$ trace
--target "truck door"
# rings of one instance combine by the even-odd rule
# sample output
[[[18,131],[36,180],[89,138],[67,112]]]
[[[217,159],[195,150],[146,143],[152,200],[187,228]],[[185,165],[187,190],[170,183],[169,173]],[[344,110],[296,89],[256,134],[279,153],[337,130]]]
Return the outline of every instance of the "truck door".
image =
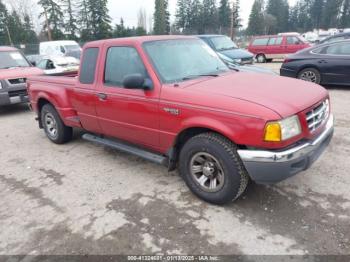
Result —
[[[87,130],[91,132],[98,133],[102,133],[102,130],[100,126],[97,118],[96,111],[95,107],[98,100],[96,93],[96,77],[97,73],[96,71],[98,60],[99,52],[99,48],[95,47],[87,48],[84,51],[81,63],[79,78],[73,92],[72,98],[72,102],[73,106],[77,109],[77,113],[80,121],[83,127]]]
[[[106,46],[104,53],[105,57],[104,70],[101,69],[99,83],[97,89],[99,95],[99,99],[96,107],[98,118],[104,134],[155,149],[159,146],[159,114],[158,114],[160,87],[155,84],[153,90],[135,89],[125,89],[123,86],[123,81],[126,76],[135,74],[139,74],[146,78],[151,79],[149,73],[146,69],[144,62],[136,48],[131,46],[112,46]]]

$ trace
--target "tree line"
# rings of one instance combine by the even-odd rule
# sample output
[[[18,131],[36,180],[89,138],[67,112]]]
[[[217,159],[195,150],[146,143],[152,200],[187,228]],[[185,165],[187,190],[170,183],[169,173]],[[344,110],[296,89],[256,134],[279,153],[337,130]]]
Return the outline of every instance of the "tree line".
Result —
[[[171,25],[168,0],[154,0],[155,11],[151,18],[147,17],[145,10],[140,9],[137,15],[138,19],[136,27],[126,27],[123,18],[113,26],[108,7],[108,0],[37,0],[41,10],[38,18],[31,18],[30,10],[19,12],[13,7],[11,12],[4,3],[5,0],[0,0],[0,44],[17,44],[24,43],[28,44],[46,40],[58,40],[69,39],[83,42],[114,37],[123,37],[150,34],[194,34],[215,33],[234,35],[241,26],[240,11],[240,0],[177,0],[175,20]],[[273,34],[281,32],[293,31],[304,32],[320,28],[325,29],[337,27],[343,28],[350,27],[350,0],[298,0],[295,6],[290,6],[287,0],[255,0],[250,14],[248,27],[244,33],[250,35]],[[39,33],[34,32],[33,19],[39,19],[41,23],[41,29]]]
[[[298,32],[304,32],[321,29],[326,30],[330,28],[346,28],[350,27],[350,0],[298,0],[294,6],[289,6],[288,0],[270,0],[266,1],[262,0],[255,0],[251,12],[249,19],[249,24],[247,30],[247,34],[251,35],[272,34],[291,31]]]

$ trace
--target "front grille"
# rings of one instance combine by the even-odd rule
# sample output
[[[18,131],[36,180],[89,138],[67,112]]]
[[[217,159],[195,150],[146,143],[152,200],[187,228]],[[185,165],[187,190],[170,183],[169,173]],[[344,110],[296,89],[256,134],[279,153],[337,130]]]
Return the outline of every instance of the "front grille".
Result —
[[[19,90],[15,91],[12,91],[8,92],[10,98],[11,97],[26,96],[28,95],[27,90]]]
[[[14,79],[9,79],[8,81],[11,85],[15,85],[22,84],[26,83],[26,78],[18,78]]]
[[[319,105],[310,111],[306,113],[306,118],[308,125],[309,131],[311,132],[315,132],[318,128],[322,126],[328,118],[330,113],[330,107],[329,100],[327,99]]]

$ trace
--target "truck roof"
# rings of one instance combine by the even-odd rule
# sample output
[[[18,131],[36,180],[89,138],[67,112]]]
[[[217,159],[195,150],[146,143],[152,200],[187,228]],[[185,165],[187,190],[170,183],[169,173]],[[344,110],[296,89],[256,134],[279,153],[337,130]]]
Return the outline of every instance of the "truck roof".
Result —
[[[14,48],[15,47],[5,46],[0,46],[0,52],[16,51],[18,51],[18,49]]]
[[[166,40],[187,39],[198,39],[198,38],[194,36],[172,35],[162,35],[158,36],[142,36],[136,37],[118,38],[101,40],[90,42],[85,45],[85,47],[96,46],[94,47],[107,43],[120,43],[133,42],[141,44],[145,42],[158,41]]]

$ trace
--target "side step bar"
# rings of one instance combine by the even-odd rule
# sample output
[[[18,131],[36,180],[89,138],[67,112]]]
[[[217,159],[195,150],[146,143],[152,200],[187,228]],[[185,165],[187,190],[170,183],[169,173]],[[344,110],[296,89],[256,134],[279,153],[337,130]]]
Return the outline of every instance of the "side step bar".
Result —
[[[168,158],[164,156],[141,149],[140,148],[129,145],[123,143],[93,135],[91,134],[85,134],[81,137],[85,140],[92,142],[109,147],[116,149],[120,151],[128,153],[142,158],[149,161],[166,166],[168,166],[169,165]]]

